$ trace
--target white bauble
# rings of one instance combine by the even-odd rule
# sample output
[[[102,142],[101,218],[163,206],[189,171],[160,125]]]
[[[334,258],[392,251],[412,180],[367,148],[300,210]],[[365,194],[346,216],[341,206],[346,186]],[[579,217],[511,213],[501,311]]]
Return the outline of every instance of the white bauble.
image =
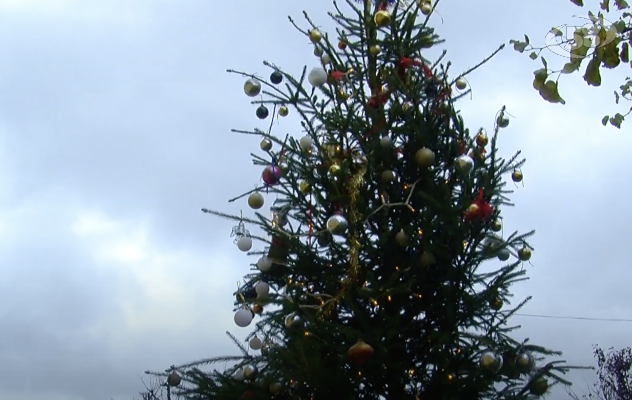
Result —
[[[244,373],[243,369],[239,369],[235,372],[234,377],[234,379],[241,382],[245,380]]]
[[[270,289],[269,285],[266,282],[260,281],[255,285],[255,290],[257,294],[258,297],[262,298],[266,297],[269,293]]]
[[[266,257],[262,257],[257,261],[256,265],[258,269],[262,272],[266,272],[270,270],[272,266],[272,262]]]
[[[254,350],[259,350],[262,348],[263,344],[262,340],[256,336],[252,338],[251,338],[249,342],[250,348]]]
[[[312,138],[308,136],[304,136],[299,140],[299,144],[302,150],[305,151],[309,151],[311,150],[313,146],[313,142]]]
[[[327,54],[323,54],[321,58],[321,62],[325,65],[330,64],[331,62],[331,57]]]
[[[247,309],[241,308],[235,313],[234,317],[234,321],[238,327],[247,327],[251,323],[253,319],[253,315],[251,311]]]
[[[238,249],[242,251],[242,252],[246,252],[250,250],[252,247],[252,239],[249,237],[245,236],[238,239],[237,244]]]
[[[327,74],[325,70],[321,68],[315,68],[310,71],[310,72],[308,76],[308,80],[311,85],[315,87],[320,87],[324,85],[327,81]]]

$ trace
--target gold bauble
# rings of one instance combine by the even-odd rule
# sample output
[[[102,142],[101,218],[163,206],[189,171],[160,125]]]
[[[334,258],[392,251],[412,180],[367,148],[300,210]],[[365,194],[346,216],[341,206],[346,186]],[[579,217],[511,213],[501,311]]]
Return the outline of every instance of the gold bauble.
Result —
[[[276,382],[271,384],[270,385],[269,389],[271,394],[275,396],[281,393],[282,392],[284,387],[282,383]]]
[[[499,371],[502,367],[503,361],[502,357],[499,356],[492,352],[486,352],[481,355],[480,361],[480,367],[486,372],[490,372],[495,373]]]
[[[309,192],[310,190],[310,186],[308,182],[304,181],[302,181],[299,185],[299,189],[301,193],[305,194]]]
[[[528,261],[532,257],[532,253],[530,249],[529,248],[525,246],[518,250],[518,258],[522,261]]]
[[[503,300],[497,297],[498,298],[493,299],[489,304],[492,309],[496,311],[499,311],[503,306]]]
[[[272,148],[272,142],[268,139],[263,139],[260,143],[260,148],[264,151],[270,151]]]
[[[480,209],[480,208],[477,204],[473,203],[468,207],[467,212],[467,213],[474,214],[478,213]]]
[[[430,14],[432,11],[432,6],[430,2],[429,2],[422,4],[420,7],[421,13],[426,16],[430,15]]]
[[[436,263],[436,260],[433,254],[427,251],[424,251],[421,256],[421,265],[425,267],[432,265]]]
[[[407,246],[409,241],[409,239],[407,235],[402,228],[395,236],[395,239],[398,244],[402,246]]]
[[[502,229],[502,225],[499,219],[492,221],[491,227],[492,231],[497,232],[498,232]]]
[[[311,42],[315,44],[320,42],[322,39],[322,33],[317,29],[313,29],[309,31],[309,37]]]
[[[391,21],[391,17],[389,12],[385,10],[380,10],[376,12],[374,17],[374,21],[378,27],[385,27],[390,25]]]
[[[259,95],[261,91],[262,88],[260,82],[257,80],[252,78],[247,80],[244,84],[244,92],[247,96],[251,97],[255,97]]]
[[[181,381],[181,377],[174,371],[170,373],[167,378],[167,382],[168,386],[172,387],[176,387],[180,385]]]
[[[394,172],[390,170],[384,170],[381,176],[383,182],[387,183],[391,183],[395,180],[396,176]]]
[[[337,164],[332,164],[329,168],[329,173],[333,175],[337,175],[341,170],[341,167]]]
[[[263,312],[263,306],[260,304],[254,304],[251,308],[251,310],[254,314],[261,315]]]
[[[262,194],[258,192],[254,192],[249,195],[248,200],[248,205],[253,209],[260,209],[264,204],[264,198]]]
[[[537,396],[543,396],[548,391],[549,387],[549,385],[547,381],[544,377],[538,377],[530,382],[528,386],[529,388],[530,393]]]
[[[289,114],[289,110],[287,106],[284,105],[280,107],[278,113],[281,117],[284,117],[288,115]]]
[[[463,78],[458,78],[455,83],[455,87],[456,85],[457,89],[462,90],[466,89],[467,85],[467,83],[465,79]]]
[[[371,56],[375,56],[381,53],[381,47],[378,45],[374,45],[369,48],[369,53]]]
[[[342,89],[338,89],[336,95],[337,99],[341,101],[346,101],[349,97],[349,95]]]
[[[503,115],[499,115],[497,119],[497,125],[501,128],[506,128],[509,124],[510,120]]]
[[[478,146],[483,147],[487,146],[489,142],[489,140],[486,132],[482,127],[477,134],[476,138],[476,142]]]
[[[522,181],[523,179],[523,174],[519,169],[515,169],[512,174],[512,180],[517,183]]]
[[[435,159],[435,153],[431,150],[427,148],[421,148],[415,155],[415,159],[418,165],[424,167],[428,167],[430,166],[434,163]]]

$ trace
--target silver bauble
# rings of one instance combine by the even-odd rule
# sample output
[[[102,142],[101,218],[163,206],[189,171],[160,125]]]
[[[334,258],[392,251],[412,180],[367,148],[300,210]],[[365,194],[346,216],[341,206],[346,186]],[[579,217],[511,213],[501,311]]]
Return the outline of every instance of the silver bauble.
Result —
[[[258,370],[257,367],[253,365],[248,365],[250,366],[246,366],[243,370],[243,375],[246,380],[255,380],[258,374]]]
[[[533,358],[530,353],[526,352],[521,352],[518,356],[516,363],[517,367],[519,368],[521,372],[525,373],[529,372],[533,369],[535,362]]]
[[[295,314],[291,314],[285,317],[285,324],[286,328],[290,328],[295,327],[301,324],[301,317]]]
[[[346,219],[341,214],[337,214],[327,219],[327,230],[333,235],[340,235],[338,236],[344,235],[348,228],[348,223]]]
[[[487,372],[496,373],[502,368],[503,361],[502,357],[492,352],[489,351],[482,354],[480,360],[480,368]]]
[[[244,92],[247,96],[251,97],[255,97],[259,95],[261,91],[261,85],[259,81],[255,79],[249,79],[245,82],[244,87]]]
[[[460,172],[464,174],[468,174],[469,173],[473,170],[474,166],[474,160],[469,156],[464,154],[458,157],[455,162],[456,169]]]
[[[505,248],[498,250],[497,258],[501,261],[506,261],[510,258],[510,254],[511,255],[509,250]]]

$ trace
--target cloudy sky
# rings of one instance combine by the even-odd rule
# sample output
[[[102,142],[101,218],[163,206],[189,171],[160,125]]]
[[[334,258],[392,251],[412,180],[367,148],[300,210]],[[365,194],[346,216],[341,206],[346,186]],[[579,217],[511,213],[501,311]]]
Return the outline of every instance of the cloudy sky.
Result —
[[[232,293],[250,261],[230,243],[231,223],[201,214],[201,206],[237,213],[246,203],[228,204],[226,200],[252,188],[259,182],[259,170],[251,167],[249,153],[258,150],[258,139],[229,133],[231,128],[262,127],[242,91],[242,79],[224,73],[227,67],[268,74],[260,61],[267,59],[298,75],[303,65],[317,65],[307,41],[287,23],[288,13],[300,19],[304,6],[324,30],[334,27],[326,17],[329,1],[237,0],[219,3],[197,0],[0,0],[0,327],[0,399],[27,400],[131,399],[142,387],[138,374],[229,351],[226,329],[245,336],[232,322]],[[491,127],[497,110],[504,104],[514,117],[500,144],[508,155],[521,148],[530,163],[524,168],[525,184],[514,197],[518,207],[504,211],[507,230],[537,230],[531,280],[515,289],[517,297],[534,296],[524,313],[583,317],[632,318],[628,246],[632,213],[624,186],[631,173],[631,132],[602,128],[598,120],[612,108],[611,90],[588,89],[578,77],[569,77],[561,83],[567,106],[546,105],[530,86],[535,63],[508,49],[470,77],[474,97],[459,104],[470,128]],[[445,0],[433,22],[445,40],[455,71],[463,71],[489,54],[500,44],[528,32],[540,44],[551,26],[578,23],[571,15],[580,12],[566,0],[527,2]],[[525,327],[518,335],[564,352],[569,363],[592,364],[591,345],[597,343],[605,347],[629,345],[629,323],[515,317]],[[298,131],[298,120],[289,117],[277,128],[280,135]],[[604,76],[604,84],[614,87],[621,75]],[[560,57],[549,53],[549,63],[563,65]],[[590,374],[572,377],[581,387]]]

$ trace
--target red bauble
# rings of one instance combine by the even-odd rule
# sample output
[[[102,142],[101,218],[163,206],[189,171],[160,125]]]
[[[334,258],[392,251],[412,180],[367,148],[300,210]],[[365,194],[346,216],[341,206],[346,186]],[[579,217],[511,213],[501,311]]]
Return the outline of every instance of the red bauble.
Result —
[[[280,168],[276,166],[270,165],[265,168],[262,174],[262,178],[264,182],[268,185],[274,185],[278,184],[282,173],[281,172]]]

